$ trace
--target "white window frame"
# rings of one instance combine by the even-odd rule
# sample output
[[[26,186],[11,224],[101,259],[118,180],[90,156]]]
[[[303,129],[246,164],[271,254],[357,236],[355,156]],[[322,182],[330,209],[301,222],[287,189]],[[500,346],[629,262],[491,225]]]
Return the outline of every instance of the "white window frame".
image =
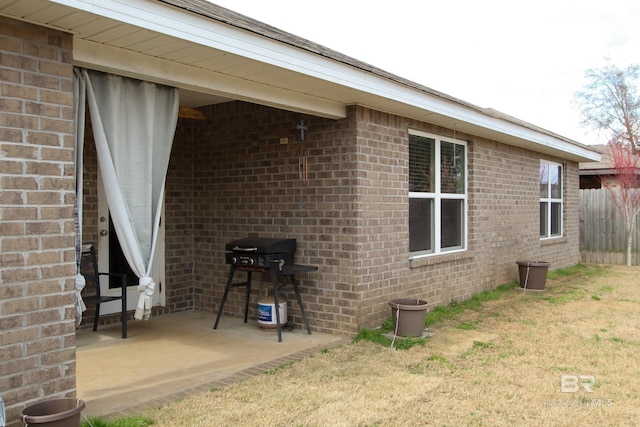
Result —
[[[468,185],[468,149],[467,142],[457,139],[419,131],[411,129],[407,132],[411,135],[433,139],[435,140],[435,192],[415,192],[409,191],[409,198],[425,198],[434,200],[433,213],[433,224],[432,224],[434,244],[432,250],[423,250],[410,252],[411,259],[415,259],[425,257],[467,251],[468,245],[468,194],[469,190]],[[441,193],[441,142],[451,143],[463,146],[465,155],[464,174],[464,194]],[[441,204],[442,200],[463,200],[462,246],[442,248],[441,245],[442,224],[441,211]]]
[[[541,159],[539,169],[544,164],[548,164],[547,173],[550,174],[551,166],[555,166],[559,167],[560,191],[560,198],[556,198],[552,197],[550,175],[547,176],[547,197],[540,197],[539,203],[547,203],[547,208],[545,214],[547,227],[546,234],[540,234],[540,240],[543,240],[559,238],[564,236],[564,200],[564,191],[565,181],[564,177],[565,171],[565,166],[561,163]],[[552,219],[553,217],[552,204],[560,204],[560,215],[559,234],[552,234]],[[539,226],[543,218],[539,218]],[[539,177],[539,186],[542,184]]]

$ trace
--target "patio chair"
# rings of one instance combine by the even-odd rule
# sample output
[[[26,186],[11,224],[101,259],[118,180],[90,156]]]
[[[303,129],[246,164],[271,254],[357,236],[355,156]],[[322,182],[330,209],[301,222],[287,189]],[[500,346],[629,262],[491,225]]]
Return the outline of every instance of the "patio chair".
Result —
[[[82,298],[86,306],[95,305],[95,311],[93,327],[93,331],[97,331],[98,324],[100,313],[100,305],[107,302],[121,300],[121,310],[122,338],[127,338],[127,278],[126,274],[112,273],[104,273],[98,272],[98,268],[97,259],[94,246],[90,244],[82,246],[82,254],[80,264],[80,273],[84,276],[86,283],[84,290],[82,292]],[[105,296],[101,294],[100,285],[100,276],[114,277],[119,278],[119,286],[121,289],[121,295]]]

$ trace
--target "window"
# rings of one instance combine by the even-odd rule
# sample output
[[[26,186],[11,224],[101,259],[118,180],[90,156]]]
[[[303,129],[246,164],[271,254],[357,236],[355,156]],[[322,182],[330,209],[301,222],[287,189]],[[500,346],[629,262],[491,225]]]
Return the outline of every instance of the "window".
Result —
[[[546,161],[540,161],[540,238],[549,238],[562,236],[563,230],[562,215],[563,211],[562,188],[562,165]]]
[[[466,143],[449,138],[444,138],[415,131],[410,131],[409,140],[409,249],[413,256],[427,255],[466,249],[467,232],[466,227],[467,222]]]

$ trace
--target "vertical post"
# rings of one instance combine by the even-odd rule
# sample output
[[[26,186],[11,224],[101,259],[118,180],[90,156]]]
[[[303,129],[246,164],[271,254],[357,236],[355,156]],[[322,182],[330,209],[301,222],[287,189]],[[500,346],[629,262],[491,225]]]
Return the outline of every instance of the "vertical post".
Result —
[[[310,327],[304,308],[296,279],[294,274],[291,274],[290,278],[293,286],[298,304],[307,330],[308,334],[311,334],[311,330]]]
[[[252,271],[248,270],[247,272],[246,293],[245,302],[245,306],[244,323],[248,323],[248,312],[250,296],[251,288]]]
[[[235,265],[232,265],[229,274],[222,301],[221,301],[216,320],[213,329],[217,329],[218,325],[223,309],[223,307],[228,296],[229,290],[230,289],[232,280],[236,269]]]
[[[282,342],[281,329],[280,315],[279,304],[278,279],[277,278],[276,267],[274,266],[269,268],[268,268],[272,281],[273,290],[275,307],[274,308],[276,315],[277,330],[278,338],[278,342]]]

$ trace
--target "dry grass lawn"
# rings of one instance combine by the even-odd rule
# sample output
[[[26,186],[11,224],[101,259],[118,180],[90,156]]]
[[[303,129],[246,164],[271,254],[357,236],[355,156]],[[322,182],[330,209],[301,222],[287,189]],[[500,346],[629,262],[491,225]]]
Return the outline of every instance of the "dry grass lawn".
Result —
[[[147,414],[154,420],[154,426],[419,426],[496,426],[563,425],[634,426],[640,424],[640,280],[637,268],[588,265],[569,276],[552,274],[547,282],[547,290],[541,293],[509,291],[500,300],[487,302],[477,311],[468,310],[454,319],[438,324],[430,329],[436,334],[424,345],[401,351],[362,341],[313,356],[222,390],[213,390],[155,410]],[[565,380],[565,393],[561,391],[561,375],[595,377],[595,383],[589,393],[582,384],[590,385],[590,379],[569,377]]]

